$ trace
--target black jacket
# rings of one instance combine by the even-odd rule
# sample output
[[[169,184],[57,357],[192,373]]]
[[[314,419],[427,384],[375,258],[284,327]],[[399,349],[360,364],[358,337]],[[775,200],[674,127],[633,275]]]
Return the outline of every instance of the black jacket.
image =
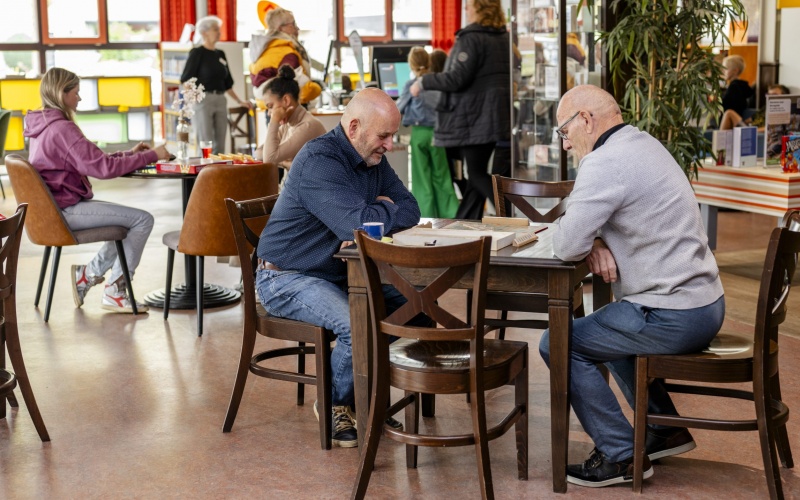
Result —
[[[442,93],[437,110],[437,117],[434,133],[434,145],[446,147],[473,145],[510,140],[510,84],[509,39],[505,29],[489,27],[472,23],[456,33],[456,41],[448,57],[443,73],[427,74],[422,77],[423,88],[427,90],[440,90]]]

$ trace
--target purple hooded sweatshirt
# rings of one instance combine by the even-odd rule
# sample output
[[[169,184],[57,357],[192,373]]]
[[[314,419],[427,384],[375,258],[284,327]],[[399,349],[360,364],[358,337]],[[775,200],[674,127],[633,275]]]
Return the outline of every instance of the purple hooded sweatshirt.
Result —
[[[29,112],[25,119],[24,137],[30,137],[30,152],[28,160],[39,173],[50,190],[58,206],[62,209],[94,196],[87,176],[103,179],[116,178],[158,160],[156,151],[148,150],[136,153],[122,152],[107,154],[86,138],[75,122],[67,120],[62,112],[56,109],[44,109]]]

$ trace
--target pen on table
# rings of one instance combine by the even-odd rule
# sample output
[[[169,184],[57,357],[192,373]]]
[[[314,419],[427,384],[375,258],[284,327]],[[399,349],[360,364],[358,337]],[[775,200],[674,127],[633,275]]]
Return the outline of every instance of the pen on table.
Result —
[[[534,234],[537,234],[546,230],[547,228],[548,230],[548,226],[544,226],[544,227],[538,229],[534,231]]]

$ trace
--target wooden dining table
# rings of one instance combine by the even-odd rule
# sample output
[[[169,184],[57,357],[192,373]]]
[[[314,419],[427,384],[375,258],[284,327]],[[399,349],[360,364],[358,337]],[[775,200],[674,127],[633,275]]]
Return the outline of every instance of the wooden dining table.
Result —
[[[487,285],[489,291],[546,293],[549,298],[551,423],[553,490],[562,494],[567,489],[566,474],[570,411],[569,392],[569,352],[572,330],[573,293],[575,286],[590,274],[586,262],[564,262],[554,256],[552,237],[555,231],[550,227],[539,234],[537,242],[518,248],[511,246],[492,252]],[[361,268],[358,252],[351,246],[340,251],[336,256],[347,260],[357,428],[360,445],[365,435],[370,402],[371,352],[370,320],[365,280]],[[611,302],[611,288],[600,277],[592,276],[593,310]],[[424,286],[435,277],[435,272],[430,274],[414,272],[414,286]],[[446,219],[432,219],[433,227],[440,228],[454,222]],[[457,284],[455,288],[469,288],[472,282],[468,278]]]

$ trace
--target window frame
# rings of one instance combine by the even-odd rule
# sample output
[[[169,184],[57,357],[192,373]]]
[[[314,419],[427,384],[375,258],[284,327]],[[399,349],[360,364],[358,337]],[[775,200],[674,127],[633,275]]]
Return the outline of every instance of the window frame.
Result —
[[[39,24],[41,27],[41,44],[54,45],[99,44],[108,44],[108,25],[106,0],[96,0],[98,11],[98,37],[74,38],[49,37],[49,18],[47,12],[47,6],[48,0],[39,0]]]
[[[385,12],[385,36],[361,36],[362,42],[391,42],[393,39],[393,0],[383,0]],[[348,43],[347,33],[345,33],[345,23],[344,0],[336,0],[336,8],[335,15],[337,19],[337,38],[339,42]]]

